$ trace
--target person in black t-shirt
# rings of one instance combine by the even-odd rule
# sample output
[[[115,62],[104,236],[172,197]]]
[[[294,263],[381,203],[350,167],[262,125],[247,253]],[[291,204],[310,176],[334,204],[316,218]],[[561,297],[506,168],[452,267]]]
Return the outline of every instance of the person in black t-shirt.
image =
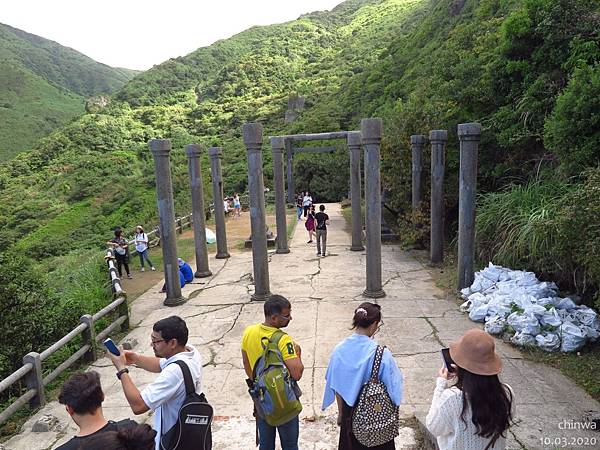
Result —
[[[110,431],[116,432],[137,425],[134,421],[127,419],[119,422],[107,421],[104,417],[102,409],[102,403],[104,399],[104,394],[101,387],[99,374],[94,371],[76,373],[66,380],[58,397],[59,403],[64,405],[68,413],[79,428],[79,434],[56,449],[59,450],[77,450],[85,447],[88,440],[102,433]]]
[[[315,214],[316,224],[316,229],[317,251],[317,256],[326,256],[327,227],[329,223],[329,217],[325,212],[325,205],[320,205],[319,212]]]
[[[92,437],[78,447],[79,450],[155,450],[155,441],[156,431],[146,424],[143,424],[117,431],[111,431],[103,433],[97,433]]]

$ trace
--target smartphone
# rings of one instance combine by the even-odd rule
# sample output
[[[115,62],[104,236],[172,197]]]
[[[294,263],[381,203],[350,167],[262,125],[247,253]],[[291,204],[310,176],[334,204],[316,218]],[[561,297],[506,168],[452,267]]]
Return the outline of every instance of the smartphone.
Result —
[[[455,364],[450,355],[449,348],[443,348],[441,351],[443,360],[448,371],[449,372],[455,372],[455,368],[451,364]]]
[[[112,340],[113,339],[108,338],[102,342],[109,352],[116,356],[120,356],[120,352],[115,344]]]

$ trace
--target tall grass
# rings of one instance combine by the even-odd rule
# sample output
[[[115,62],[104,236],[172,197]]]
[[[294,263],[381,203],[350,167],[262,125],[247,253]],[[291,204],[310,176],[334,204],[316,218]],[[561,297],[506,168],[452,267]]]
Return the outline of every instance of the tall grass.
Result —
[[[558,234],[554,218],[558,213],[562,198],[574,188],[567,182],[558,180],[538,181],[521,186],[512,186],[501,192],[485,194],[479,197],[476,227],[478,255],[480,260],[489,261],[514,268],[527,268],[545,272],[560,270],[560,263],[557,259],[554,250]]]

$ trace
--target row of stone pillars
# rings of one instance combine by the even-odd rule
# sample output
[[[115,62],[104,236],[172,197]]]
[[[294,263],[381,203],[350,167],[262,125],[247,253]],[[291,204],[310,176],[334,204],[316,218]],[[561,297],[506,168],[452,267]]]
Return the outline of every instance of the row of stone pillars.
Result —
[[[161,243],[166,290],[166,297],[164,304],[168,306],[176,306],[185,302],[181,292],[175,230],[175,218],[170,163],[171,142],[167,139],[150,140],[149,145],[154,158]],[[194,235],[196,267],[195,276],[199,278],[211,276],[212,272],[209,267],[204,214],[204,198],[200,159],[202,151],[200,146],[196,144],[190,144],[185,147],[188,163],[192,204],[192,218]],[[220,259],[229,257],[226,234],[221,163],[223,153],[221,148],[214,147],[209,149],[215,213],[217,248],[216,258]]]
[[[352,204],[352,245],[350,249],[354,251],[365,250],[362,244],[360,167],[361,145],[364,149],[366,215],[365,219],[366,249],[366,288],[363,295],[373,298],[383,297],[381,261],[381,213],[380,146],[382,134],[382,119],[362,119],[360,132],[350,132],[346,134],[350,157]],[[264,301],[270,296],[264,191],[262,148],[263,129],[261,124],[251,123],[243,125],[243,139],[247,150],[253,268],[255,290],[251,300]],[[161,241],[167,296],[163,304],[174,307],[185,302],[180,289],[175,230],[175,219],[170,164],[171,141],[162,140],[150,140],[149,145],[154,156]],[[195,277],[205,277],[213,275],[209,268],[204,218],[204,197],[200,161],[201,149],[198,144],[186,145],[192,201],[192,215],[197,269]],[[283,137],[273,137],[271,141],[273,155],[277,233],[277,254],[290,253],[287,241],[287,225],[283,163],[283,153],[288,143]],[[215,147],[209,149],[213,187],[217,244],[216,258],[228,258],[226,231],[223,201],[223,184],[221,168],[222,149]]]
[[[478,149],[481,136],[481,125],[477,123],[458,124],[458,134],[460,145],[459,197],[458,273],[458,290],[471,285],[474,279],[475,204],[477,172]],[[444,225],[443,217],[444,213],[444,192],[443,188],[445,168],[445,153],[448,137],[448,130],[433,130],[428,133],[431,146],[431,168],[430,259],[433,264],[440,264],[443,260]],[[419,209],[422,198],[421,182],[422,162],[422,154],[427,138],[423,135],[412,135],[411,140],[412,162],[412,208],[414,213]]]

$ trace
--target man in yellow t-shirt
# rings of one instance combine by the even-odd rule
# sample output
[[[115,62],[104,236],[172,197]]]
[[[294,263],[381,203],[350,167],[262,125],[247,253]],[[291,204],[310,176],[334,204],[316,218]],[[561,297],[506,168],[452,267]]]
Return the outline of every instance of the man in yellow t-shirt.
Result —
[[[253,368],[263,352],[262,341],[265,338],[269,339],[277,329],[285,328],[291,320],[291,304],[285,297],[278,295],[273,295],[264,303],[264,312],[265,318],[264,322],[248,326],[244,332],[242,340],[242,356],[244,368],[248,378],[253,379]],[[258,450],[274,450],[276,430],[279,434],[283,450],[298,450],[299,424],[299,418],[297,416],[285,424],[275,427],[269,425],[263,420],[257,417],[260,445]],[[279,348],[285,365],[293,379],[297,381],[302,377],[304,368],[301,358],[301,347],[293,341],[290,336],[286,334],[279,341]]]

